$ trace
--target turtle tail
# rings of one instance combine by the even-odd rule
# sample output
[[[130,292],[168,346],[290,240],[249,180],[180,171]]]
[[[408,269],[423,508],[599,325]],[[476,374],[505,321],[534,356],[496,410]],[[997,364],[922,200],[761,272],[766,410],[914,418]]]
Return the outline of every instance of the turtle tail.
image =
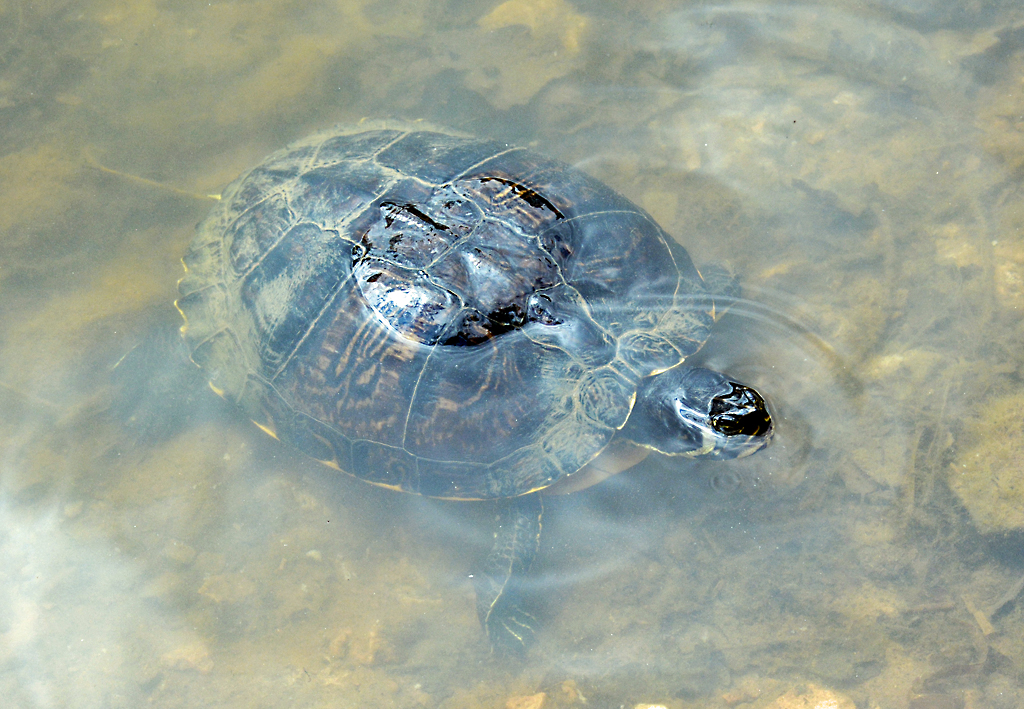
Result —
[[[489,637],[492,649],[496,654],[523,655],[533,642],[537,620],[523,608],[523,584],[538,550],[543,507],[540,494],[536,493],[509,499],[502,506],[498,515],[493,547],[484,562],[481,570],[474,577],[479,618]]]

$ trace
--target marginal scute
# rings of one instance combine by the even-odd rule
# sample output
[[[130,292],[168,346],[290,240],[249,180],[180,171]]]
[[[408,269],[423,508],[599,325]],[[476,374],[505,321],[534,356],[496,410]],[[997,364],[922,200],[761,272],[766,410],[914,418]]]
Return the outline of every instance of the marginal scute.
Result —
[[[483,490],[487,497],[494,498],[518,496],[534,491],[544,489],[566,474],[560,456],[553,456],[545,451],[543,442],[539,441],[534,444],[520,448],[504,458],[497,461],[489,467]],[[513,476],[507,471],[517,471]]]
[[[482,464],[432,460],[428,458],[417,458],[418,472],[418,489],[414,491],[427,496],[454,499],[464,498],[485,499],[492,496],[481,491],[479,481],[488,474],[487,466]]]
[[[278,184],[283,181],[302,174],[312,166],[311,161],[316,152],[316,144],[295,144],[283,150],[277,151],[266,158],[256,169],[266,174],[271,174],[277,176],[272,184]],[[245,184],[255,184],[263,180],[246,180]]]
[[[379,444],[372,441],[355,441],[352,448],[353,454],[353,468],[352,473],[367,481],[384,486],[410,492],[418,492],[420,487],[416,458],[405,450]]]
[[[181,259],[186,272],[178,285],[180,296],[186,296],[195,291],[215,287],[223,287],[219,281],[220,273],[223,264],[222,253],[224,246],[221,239],[206,240],[201,242],[197,237],[190,249]]]
[[[231,330],[223,329],[212,334],[204,340],[197,342],[191,353],[191,358],[194,363],[205,370],[210,383],[215,390],[223,393],[230,400],[237,401],[237,396],[243,389],[246,378],[246,370],[236,367],[224,367],[222,363],[243,360],[243,349]]]
[[[406,131],[387,129],[363,132],[357,132],[352,129],[343,129],[339,131],[326,131],[315,134],[288,149],[293,150],[297,146],[309,145],[315,149],[314,167],[334,165],[340,163],[355,163],[368,160],[381,151],[383,147],[396,140]]]
[[[237,274],[245,274],[281,239],[294,220],[284,197],[280,195],[275,195],[270,198],[241,213],[228,230],[226,242],[230,244],[229,256],[231,269]]]
[[[386,148],[376,156],[376,160],[381,165],[423,181],[438,184],[449,182],[463,171],[505,149],[504,145],[495,141],[484,141],[477,139],[423,131],[409,133]]]
[[[688,255],[640,209],[598,181],[563,164],[506,144],[399,126],[364,130],[345,128],[315,134],[275,153],[224,190],[224,198],[203,223],[183,260],[187,271],[179,286],[184,338],[215,389],[241,406],[253,421],[312,457],[375,484],[436,497],[474,499],[520,495],[543,488],[585,466],[602,451],[629,416],[640,378],[678,363],[702,345],[712,324],[713,302]]]
[[[258,166],[248,173],[241,182],[229,186],[222,198],[221,203],[225,205],[225,212],[228,219],[233,220],[243,212],[277,194],[286,186],[293,182],[299,173],[297,166],[291,165],[286,169],[277,169],[266,166]]]

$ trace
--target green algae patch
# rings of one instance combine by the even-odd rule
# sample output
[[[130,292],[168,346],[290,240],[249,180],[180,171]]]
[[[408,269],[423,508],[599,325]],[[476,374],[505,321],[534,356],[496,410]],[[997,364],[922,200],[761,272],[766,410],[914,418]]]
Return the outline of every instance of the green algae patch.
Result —
[[[985,413],[967,426],[968,443],[959,459],[950,468],[949,480],[951,487],[967,509],[980,531],[987,533],[1024,528],[1024,429],[1024,392],[996,399],[985,406]]]

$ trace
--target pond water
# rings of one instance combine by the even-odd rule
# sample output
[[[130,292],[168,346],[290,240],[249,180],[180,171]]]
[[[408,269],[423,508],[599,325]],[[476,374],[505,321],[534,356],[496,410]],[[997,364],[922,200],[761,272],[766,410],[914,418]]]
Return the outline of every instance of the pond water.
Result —
[[[1008,0],[797,3],[414,0],[322,3],[0,0],[0,692],[6,707],[670,707],[1010,708],[1024,705],[1024,321],[1024,7]],[[435,501],[373,487],[323,467],[265,436],[201,386],[183,385],[149,333],[173,331],[179,260],[215,194],[263,156],[316,130],[367,118],[417,120],[530,147],[595,175],[646,209],[702,263],[728,262],[745,288],[697,359],[757,386],[775,410],[779,433],[770,448],[740,462],[696,462],[657,456],[584,492],[547,499],[543,539],[527,593],[542,624],[535,645],[522,660],[492,656],[475,614],[470,572],[490,546],[494,504]]]

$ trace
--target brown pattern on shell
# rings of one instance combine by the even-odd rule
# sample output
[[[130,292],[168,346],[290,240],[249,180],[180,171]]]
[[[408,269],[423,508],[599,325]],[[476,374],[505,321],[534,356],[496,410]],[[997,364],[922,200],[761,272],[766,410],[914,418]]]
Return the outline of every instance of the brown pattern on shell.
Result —
[[[599,182],[560,163],[501,143],[430,132],[390,130],[364,131],[341,130],[316,135],[275,154],[227,188],[222,203],[201,226],[188,254],[179,305],[188,322],[185,338],[216,387],[238,403],[261,425],[318,459],[374,483],[441,497],[476,498],[521,494],[548,485],[592,461],[628,417],[639,377],[675,364],[700,347],[710,329],[713,306],[689,257],[641,210]],[[555,298],[543,326],[528,322],[534,295]],[[560,331],[559,317],[574,318],[581,326]]]

